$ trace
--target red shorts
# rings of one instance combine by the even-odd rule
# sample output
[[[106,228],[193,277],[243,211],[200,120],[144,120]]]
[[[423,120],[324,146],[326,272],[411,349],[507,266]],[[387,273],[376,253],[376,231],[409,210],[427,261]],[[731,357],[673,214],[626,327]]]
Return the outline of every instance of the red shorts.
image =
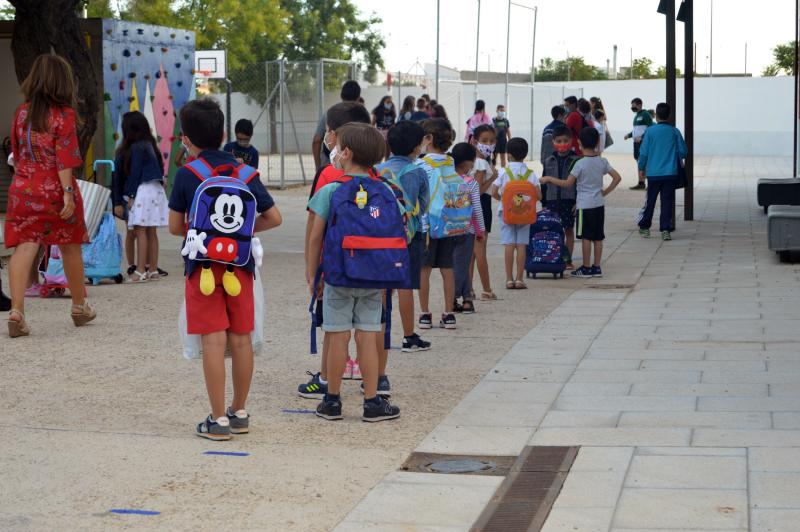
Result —
[[[250,334],[254,329],[254,321],[253,274],[238,268],[234,268],[234,273],[241,284],[241,292],[236,298],[227,294],[222,285],[222,277],[226,270],[226,265],[218,263],[212,263],[211,267],[215,280],[215,291],[209,296],[203,295],[200,290],[199,284],[202,267],[198,267],[186,280],[185,294],[187,321],[187,333],[192,334],[209,334],[221,331],[229,331],[235,334]]]

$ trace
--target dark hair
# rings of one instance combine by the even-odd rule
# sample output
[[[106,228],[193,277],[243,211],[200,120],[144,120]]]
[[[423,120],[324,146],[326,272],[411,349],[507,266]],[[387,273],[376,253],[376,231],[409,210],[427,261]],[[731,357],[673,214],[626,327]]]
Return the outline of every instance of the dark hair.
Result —
[[[77,112],[76,95],[77,91],[72,68],[64,58],[54,54],[47,53],[38,56],[33,63],[29,73],[21,85],[21,89],[28,106],[28,111],[24,123],[31,126],[32,131],[46,132],[50,129],[49,120],[51,108],[59,108],[68,107]],[[80,117],[76,115],[76,120],[80,123]]]
[[[505,105],[503,104],[498,104],[497,106],[497,110],[502,109],[500,108],[505,108]]]
[[[638,97],[636,97],[630,102],[634,104],[642,105],[643,103],[642,99]]]
[[[371,122],[369,113],[364,106],[356,102],[341,102],[334,105],[328,109],[326,117],[326,124],[330,130],[335,130],[348,123],[353,122],[370,124]]]
[[[507,142],[506,151],[514,161],[524,161],[528,154],[529,148],[528,142],[524,138],[518,137],[513,137]]]
[[[392,116],[392,121],[396,117],[396,113],[394,104],[392,103],[392,110],[386,110],[383,106],[387,99],[391,99],[391,95],[384,95],[381,99],[378,105],[372,110],[372,114],[376,115],[376,118],[381,118],[385,115]]]
[[[428,106],[428,100],[425,99],[421,97],[422,98],[417,99],[416,104],[418,108],[423,108],[423,109]]]
[[[567,137],[572,139],[573,136],[572,131],[569,127],[565,126],[559,126],[553,129],[552,137],[554,139],[558,137]]]
[[[598,97],[594,96],[589,99],[589,100],[595,110],[599,109],[604,111],[604,106],[602,100]]]
[[[475,147],[466,142],[461,142],[454,145],[450,153],[450,154],[453,159],[455,168],[463,162],[474,161],[477,157],[477,151]]]
[[[425,100],[428,102],[430,102],[431,98],[430,97],[427,93],[423,93],[420,98]]]
[[[568,103],[573,106],[577,106],[578,99],[574,96],[568,96],[564,98],[564,101]]]
[[[248,119],[241,119],[236,122],[234,130],[235,134],[240,133],[249,137],[252,137],[254,127],[252,122]]]
[[[591,112],[591,105],[589,101],[583,98],[580,98],[577,103],[577,107],[580,112],[585,114]]]
[[[582,147],[586,149],[594,149],[598,146],[600,136],[598,131],[593,127],[585,127],[580,131],[579,135],[579,139]]]
[[[554,120],[556,120],[560,117],[562,117],[565,113],[565,108],[561,105],[556,105],[551,108],[551,115]]]
[[[432,117],[435,118],[440,118],[449,119],[445,109],[443,105],[439,104],[435,104],[432,109],[433,113]]]
[[[472,136],[476,141],[479,139],[481,134],[485,132],[493,132],[496,136],[496,132],[493,126],[488,124],[482,124],[478,126],[473,130]]]
[[[598,108],[594,111],[593,115],[597,120],[601,120],[605,117],[605,113],[602,109]]]
[[[485,102],[482,100],[477,100],[475,103],[475,110],[474,112],[476,113],[480,111],[485,111]]]
[[[224,115],[218,103],[211,98],[206,97],[187,102],[180,110],[180,126],[184,136],[188,137],[192,144],[202,150],[209,150],[218,149],[222,142],[224,134]]]
[[[152,133],[150,125],[144,114],[138,111],[124,113],[122,120],[121,126],[122,132],[122,139],[116,153],[117,157],[122,156],[122,170],[126,175],[130,174],[131,164],[131,149],[132,145],[138,142],[143,141],[147,142],[151,147],[158,163],[163,166],[163,160],[157,143]]]
[[[347,148],[351,150],[353,163],[365,167],[372,167],[383,159],[385,155],[386,146],[386,142],[377,129],[368,124],[360,123],[347,123],[336,130],[337,139],[337,143],[342,149]]]
[[[406,121],[399,122],[390,128],[387,135],[387,140],[392,154],[402,156],[408,156],[420,145],[425,135],[425,131],[422,126],[416,122]]]
[[[409,95],[404,98],[400,113],[401,115],[409,112],[413,113],[415,104],[415,98],[411,95]]]
[[[351,80],[347,80],[342,86],[340,93],[340,97],[342,101],[357,101],[361,94],[361,88],[357,81]]]
[[[432,146],[438,150],[445,152],[452,144],[455,137],[455,133],[448,119],[442,118],[430,118],[422,121],[422,126],[426,135],[432,135]]]
[[[671,113],[671,106],[667,103],[662,102],[662,103],[657,104],[656,109],[656,115],[659,120],[665,121],[669,120]]]

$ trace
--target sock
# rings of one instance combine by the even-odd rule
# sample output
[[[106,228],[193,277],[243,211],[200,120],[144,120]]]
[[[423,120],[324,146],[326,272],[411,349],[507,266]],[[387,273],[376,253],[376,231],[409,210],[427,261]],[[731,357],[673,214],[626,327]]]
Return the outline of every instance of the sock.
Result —
[[[365,398],[364,403],[366,404],[368,403],[373,404],[375,405],[380,404],[380,398],[376,395],[375,397],[368,399]]]
[[[328,383],[328,381],[322,378],[320,374],[319,379],[320,384],[325,385],[329,384]]]
[[[325,399],[326,402],[341,402],[340,395],[338,394],[326,394]]]

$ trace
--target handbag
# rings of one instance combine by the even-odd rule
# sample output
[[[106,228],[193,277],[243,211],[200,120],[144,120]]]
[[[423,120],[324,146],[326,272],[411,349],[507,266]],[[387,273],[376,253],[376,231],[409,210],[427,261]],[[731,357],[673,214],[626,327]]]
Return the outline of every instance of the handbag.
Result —
[[[675,133],[676,145],[677,169],[677,180],[675,188],[678,189],[682,189],[686,187],[688,183],[685,167],[685,160],[680,157],[678,153],[678,132],[677,128],[674,128]]]
[[[609,129],[606,126],[605,131],[605,144],[604,148],[608,148],[614,144],[614,140]]]

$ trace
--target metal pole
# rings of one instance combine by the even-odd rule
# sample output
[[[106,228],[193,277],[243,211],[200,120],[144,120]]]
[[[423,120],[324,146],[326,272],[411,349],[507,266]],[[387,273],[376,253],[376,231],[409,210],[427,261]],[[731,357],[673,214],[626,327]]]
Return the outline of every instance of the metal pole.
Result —
[[[318,116],[320,119],[325,111],[324,96],[324,61],[320,60],[318,64],[317,85],[318,83]]]
[[[675,0],[666,0],[666,97],[666,101],[672,110],[670,122],[674,127],[676,120],[676,54],[675,31]]]
[[[709,77],[713,77],[713,0],[710,0],[710,39],[709,62]]]
[[[435,96],[438,103],[439,97],[439,72],[440,50],[440,0],[437,0],[436,13],[436,56],[435,79]]]
[[[694,205],[693,189],[694,121],[694,78],[695,68],[689,66],[693,64],[694,45],[693,32],[693,0],[685,0],[684,6],[685,16],[685,24],[684,31],[685,39],[684,48],[686,71],[684,75],[684,135],[687,148],[687,156],[685,160],[685,168],[687,183],[684,189],[684,220],[689,221],[694,219],[693,211]]]
[[[227,138],[230,143],[232,140],[232,131],[231,127],[232,117],[231,104],[232,84],[231,80],[226,78],[225,80],[226,88],[226,128]]]
[[[617,57],[618,49],[616,43],[613,47],[613,78],[614,80],[618,79]]]
[[[280,112],[280,167],[281,171],[280,178],[280,189],[284,188],[285,182],[285,129],[284,92],[283,88],[285,83],[285,60],[281,59],[279,62],[279,84],[280,86],[278,91]]]
[[[510,111],[509,110],[509,94],[508,90],[509,82],[509,67],[510,45],[510,20],[511,0],[508,0],[507,13],[507,31],[506,54],[505,82],[504,97],[504,104],[506,108],[506,112]]]
[[[633,79],[633,50],[631,47],[630,52],[630,69],[629,76],[630,74],[630,79]]]
[[[476,48],[475,71],[475,81],[474,98],[477,102],[479,94],[479,54],[480,32],[480,22],[481,0],[478,0],[478,6],[476,28]]]
[[[535,83],[535,52],[536,36],[538,12],[538,7],[534,6],[534,26],[532,42],[531,74],[531,86],[530,109],[530,138],[529,149],[531,153],[533,153],[534,133],[534,121],[535,115],[534,111],[535,91],[534,87]]]
[[[744,48],[745,52],[744,53],[744,74],[746,77],[747,73],[747,63],[748,45],[746,41]]]

